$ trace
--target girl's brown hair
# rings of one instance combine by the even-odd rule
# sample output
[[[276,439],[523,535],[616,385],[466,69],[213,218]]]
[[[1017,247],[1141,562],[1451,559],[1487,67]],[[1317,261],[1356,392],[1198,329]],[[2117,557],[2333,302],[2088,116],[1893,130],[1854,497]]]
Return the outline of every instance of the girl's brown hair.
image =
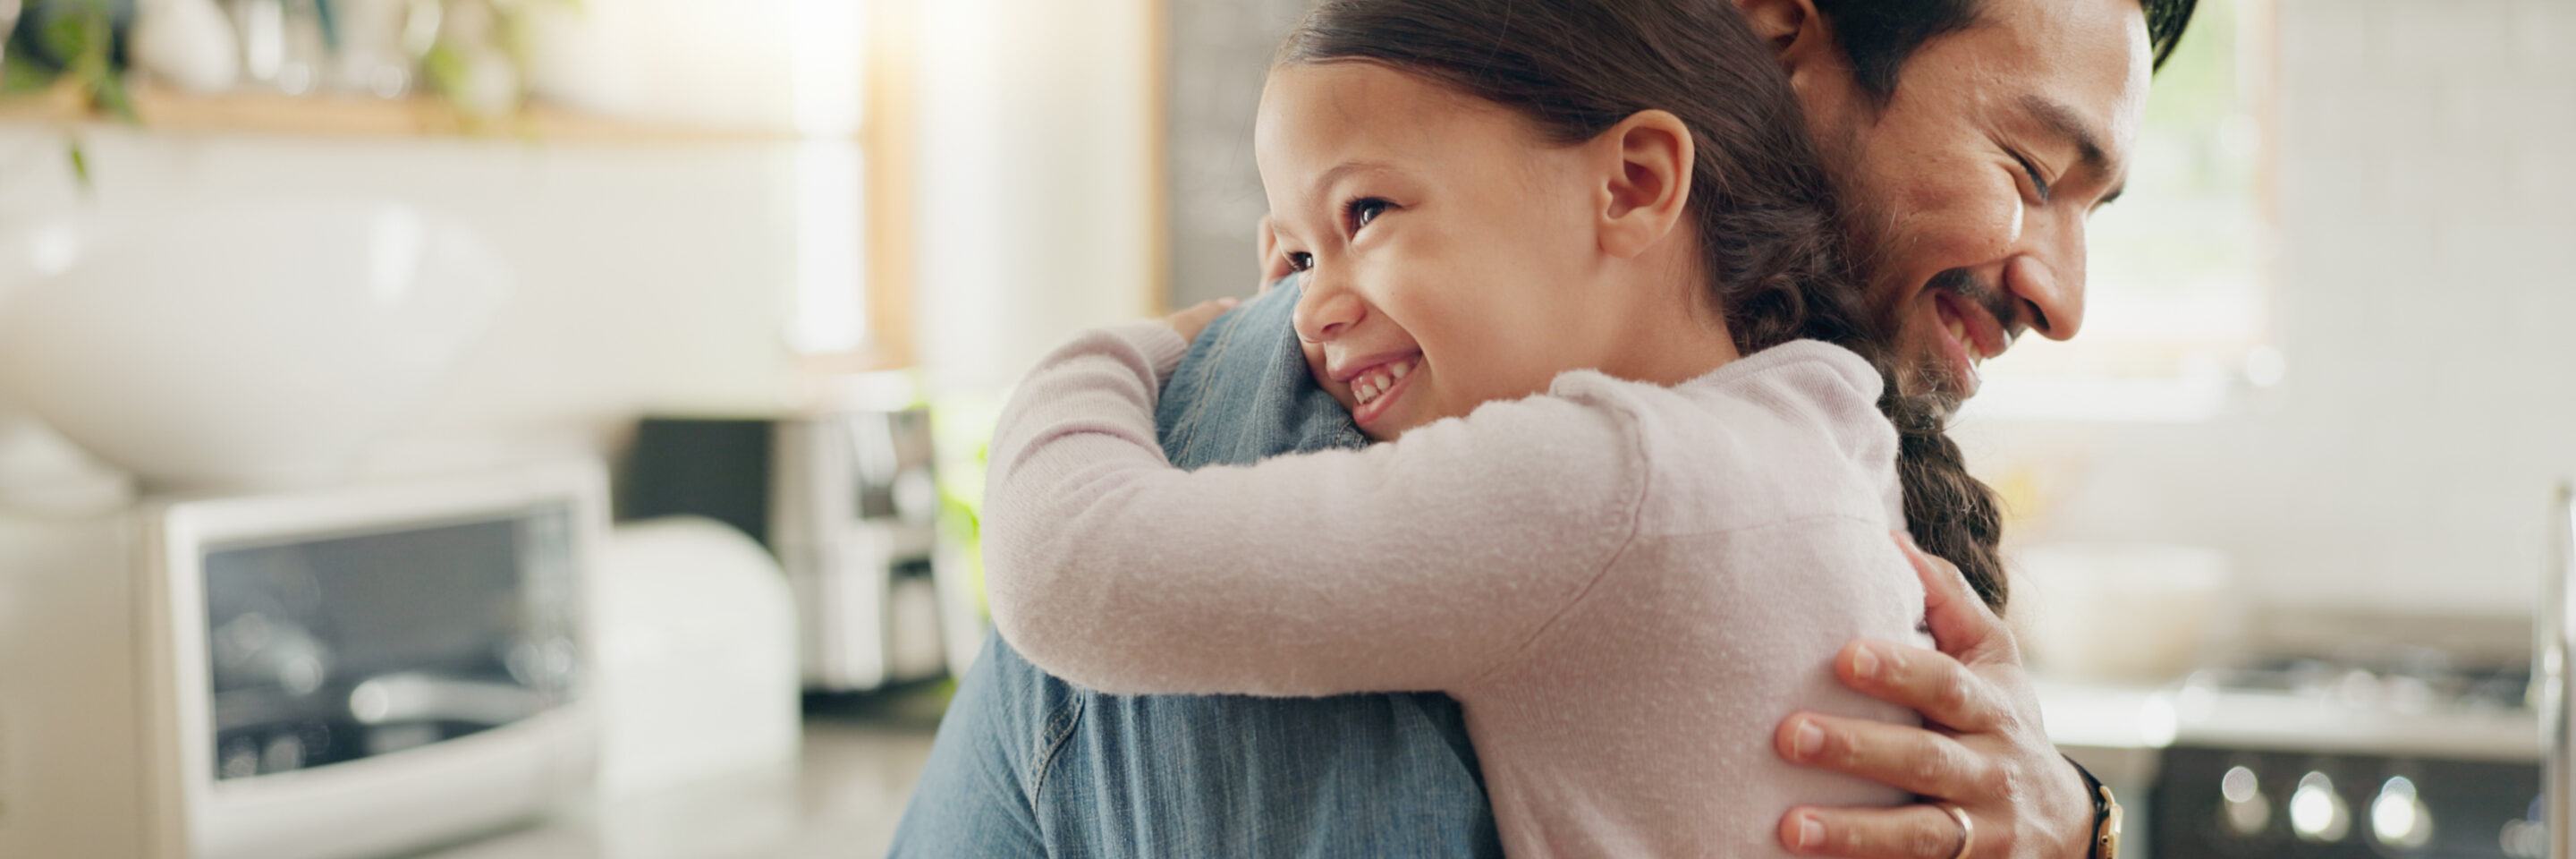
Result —
[[[1331,0],[1316,8],[1282,48],[1281,63],[1371,61],[1406,70],[1517,111],[1548,136],[1569,145],[1591,139],[1638,112],[1657,108],[1678,116],[1693,132],[1696,155],[1689,206],[1703,251],[1712,302],[1722,310],[1739,348],[1747,354],[1797,339],[1834,341],[1868,358],[1890,382],[1879,404],[1900,433],[1899,471],[1909,529],[1922,550],[1957,565],[1987,604],[2001,611],[2008,596],[1999,553],[2000,511],[1991,491],[1968,474],[1958,447],[1944,434],[1946,407],[1933,397],[1903,395],[1894,383],[1892,339],[1870,315],[1845,249],[1839,204],[1797,101],[1771,51],[1750,29],[1731,0]]]

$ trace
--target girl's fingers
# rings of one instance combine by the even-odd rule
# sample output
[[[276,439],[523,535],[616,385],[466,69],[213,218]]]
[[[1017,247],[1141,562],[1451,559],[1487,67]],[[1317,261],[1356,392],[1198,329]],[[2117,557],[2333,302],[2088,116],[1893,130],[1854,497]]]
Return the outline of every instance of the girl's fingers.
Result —
[[[1944,810],[1933,805],[1921,804],[1891,809],[1844,809],[1794,808],[1782,818],[1780,842],[1794,854],[1852,859],[1949,859],[1959,854],[1963,837],[1959,823]],[[1972,856],[1995,856],[1984,842],[1973,845]]]
[[[1802,713],[1784,720],[1774,739],[1781,756],[1793,763],[1839,772],[1923,796],[1935,797],[1970,805],[1983,805],[1997,789],[1993,783],[1994,763],[1953,739],[1930,730],[1875,721]]]
[[[1969,664],[1980,664],[1999,661],[2018,664],[2018,655],[2006,625],[1985,604],[1954,565],[1921,552],[1903,531],[1894,532],[1899,546],[1916,571],[1926,591],[1926,618],[1939,649]]]
[[[1239,300],[1232,298],[1222,298],[1204,302],[1165,317],[1162,321],[1177,332],[1186,341],[1195,341],[1210,323],[1239,304]]]
[[[2013,710],[1993,684],[1948,654],[1890,642],[1865,639],[1849,642],[1835,658],[1835,671],[1846,685],[1871,696],[1913,710],[1931,722],[1961,733],[1974,734],[1994,731],[2011,717]]]

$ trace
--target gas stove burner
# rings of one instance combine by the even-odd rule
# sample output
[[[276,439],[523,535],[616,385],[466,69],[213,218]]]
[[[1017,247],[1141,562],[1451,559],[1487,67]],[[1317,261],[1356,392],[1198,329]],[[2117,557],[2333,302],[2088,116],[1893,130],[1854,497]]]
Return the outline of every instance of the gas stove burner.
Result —
[[[2533,676],[2528,663],[2469,664],[2442,650],[2377,644],[2329,656],[2282,657],[2194,673],[2171,694],[2178,731],[2161,753],[2150,811],[2154,856],[2317,859],[2538,859],[2544,824],[2535,809],[2541,781],[2538,718],[2529,703]]]

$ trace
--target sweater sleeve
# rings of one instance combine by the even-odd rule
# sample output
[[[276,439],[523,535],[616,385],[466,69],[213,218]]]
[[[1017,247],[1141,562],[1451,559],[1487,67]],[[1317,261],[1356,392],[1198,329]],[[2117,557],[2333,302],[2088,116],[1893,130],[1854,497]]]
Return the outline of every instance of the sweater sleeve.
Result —
[[[1173,468],[1155,442],[1155,393],[1187,344],[1161,324],[1146,323],[1087,333],[1044,359],[1006,409],[992,445],[983,534],[992,609],[1002,633],[1033,663],[1070,681],[1113,693],[1310,695],[1457,688],[1502,663],[1585,591],[1632,535],[1645,478],[1629,413],[1609,405],[1548,396],[1486,405],[1465,419],[1434,422],[1389,445],[1275,458],[1248,467]]]

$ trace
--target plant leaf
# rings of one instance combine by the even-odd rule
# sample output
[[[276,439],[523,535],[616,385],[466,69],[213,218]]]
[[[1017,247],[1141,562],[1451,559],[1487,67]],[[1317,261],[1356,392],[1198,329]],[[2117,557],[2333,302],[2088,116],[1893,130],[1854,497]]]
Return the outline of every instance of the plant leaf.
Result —
[[[80,137],[74,136],[67,139],[67,153],[69,164],[78,187],[85,194],[95,192],[85,146]]]
[[[60,70],[47,67],[26,56],[22,51],[12,51],[4,58],[0,58],[0,94],[16,94],[39,93],[51,88],[60,75]]]

